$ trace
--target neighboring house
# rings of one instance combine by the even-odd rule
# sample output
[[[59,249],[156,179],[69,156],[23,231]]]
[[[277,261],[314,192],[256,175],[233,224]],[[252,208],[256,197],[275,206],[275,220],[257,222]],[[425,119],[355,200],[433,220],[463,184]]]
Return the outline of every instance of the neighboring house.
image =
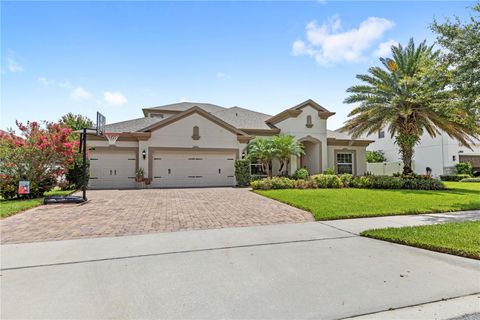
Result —
[[[437,176],[445,174],[450,174],[455,172],[455,165],[460,162],[470,161],[475,171],[480,171],[480,142],[476,145],[472,146],[473,151],[464,146],[457,141],[444,133],[437,135],[434,139],[426,133],[421,137],[420,143],[415,146],[413,168],[414,172],[425,175],[427,166],[432,169],[432,175]],[[368,139],[375,140],[375,142],[369,145],[367,150],[372,151],[380,151],[384,153],[387,162],[396,162],[401,160],[398,146],[395,143],[394,138],[391,138],[390,134],[384,130],[380,130],[376,135],[365,136]]]
[[[11,135],[13,138],[23,140],[24,138],[20,136],[13,134],[9,133],[11,132],[5,131],[0,129],[0,136],[4,136]]]
[[[238,107],[225,108],[214,104],[185,102],[143,109],[144,117],[106,125],[105,130],[107,137],[89,136],[88,145],[90,149],[90,188],[136,188],[135,173],[138,168],[143,169],[145,177],[151,180],[151,187],[235,186],[234,160],[245,157],[248,143],[256,136],[271,136],[279,134],[289,134],[295,136],[304,146],[305,154],[300,157],[292,157],[288,169],[291,174],[299,167],[306,167],[311,174],[322,173],[328,166],[340,173],[364,174],[366,168],[365,155],[367,146],[371,141],[363,139],[352,140],[348,135],[327,130],[327,119],[334,114],[310,99],[298,105],[273,116]],[[273,166],[273,173],[278,175],[279,165],[275,162]],[[258,172],[259,168],[254,165],[253,170]]]

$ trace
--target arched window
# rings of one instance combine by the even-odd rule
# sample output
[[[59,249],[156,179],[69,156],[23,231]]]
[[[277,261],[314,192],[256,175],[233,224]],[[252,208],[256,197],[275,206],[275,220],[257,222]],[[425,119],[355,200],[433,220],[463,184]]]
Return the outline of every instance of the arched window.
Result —
[[[199,140],[200,138],[199,132],[199,128],[198,126],[194,126],[193,128],[193,132],[192,139],[195,140]]]
[[[307,119],[306,127],[310,128],[313,127],[312,119],[311,115],[307,115],[306,121]]]

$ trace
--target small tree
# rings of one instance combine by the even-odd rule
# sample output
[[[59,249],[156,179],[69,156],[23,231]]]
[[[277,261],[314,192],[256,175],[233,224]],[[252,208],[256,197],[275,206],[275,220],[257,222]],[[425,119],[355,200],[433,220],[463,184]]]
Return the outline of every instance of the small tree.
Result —
[[[276,151],[275,147],[271,138],[257,138],[248,144],[248,158],[252,161],[258,161],[262,166],[263,171],[269,176],[271,176],[271,172],[270,168],[271,162],[275,157]]]
[[[88,181],[89,175],[89,171],[88,169],[90,164],[87,159],[87,168],[86,173],[87,177],[84,179],[83,164],[83,157],[80,153],[76,153],[72,164],[66,168],[66,172],[65,177],[69,184],[68,188],[74,189],[78,189],[82,188],[85,181]],[[93,121],[89,118],[85,116],[79,114],[67,113],[59,119],[59,124],[72,130],[70,137],[72,141],[79,141],[79,135],[74,133],[73,132],[76,131],[81,130],[84,128],[92,128],[94,125]]]
[[[94,124],[92,120],[85,116],[83,116],[79,114],[76,115],[72,113],[67,113],[59,119],[59,124],[70,128],[74,131],[80,130],[84,128],[93,128]]]
[[[475,129],[478,129],[476,122],[480,121],[480,96],[479,92],[480,78],[480,2],[472,6],[472,14],[464,22],[458,17],[454,17],[441,22],[434,20],[430,27],[436,35],[438,44],[442,46],[445,50],[442,51],[441,57],[450,64],[450,69],[453,75],[451,86],[452,90],[455,95],[455,103],[458,103],[458,108],[466,110],[457,117],[458,121],[461,121]]]
[[[383,152],[379,151],[367,151],[366,157],[366,161],[369,163],[379,163],[387,161],[384,155]]]
[[[271,163],[273,159],[278,159],[281,165],[279,171],[280,173],[285,167],[285,172],[288,176],[288,165],[290,161],[290,157],[293,155],[298,156],[303,153],[303,146],[295,140],[294,136],[288,135],[278,135],[270,138],[255,138],[248,146],[248,156],[250,160],[260,162],[264,171],[270,176],[272,175],[271,168]]]
[[[74,155],[78,147],[78,143],[71,140],[70,136],[72,131],[70,128],[63,127],[55,123],[44,122],[43,128],[38,122],[29,122],[25,125],[21,123],[17,122],[17,126],[21,133],[21,138],[15,136],[13,131],[9,133],[0,135],[0,172],[2,176],[0,178],[4,181],[9,181],[10,190],[13,184],[15,191],[18,186],[18,180],[30,180],[30,196],[36,197],[42,196],[44,192],[49,190],[56,185],[57,179],[63,175],[67,167],[73,163],[74,159]],[[12,197],[12,193],[4,196]]]
[[[288,166],[290,159],[292,155],[299,156],[304,153],[302,144],[296,141],[294,137],[290,135],[280,135],[272,137],[272,141],[274,146],[275,152],[275,157],[279,159],[281,165],[279,169],[280,174],[284,168],[285,170],[285,175],[288,175]]]

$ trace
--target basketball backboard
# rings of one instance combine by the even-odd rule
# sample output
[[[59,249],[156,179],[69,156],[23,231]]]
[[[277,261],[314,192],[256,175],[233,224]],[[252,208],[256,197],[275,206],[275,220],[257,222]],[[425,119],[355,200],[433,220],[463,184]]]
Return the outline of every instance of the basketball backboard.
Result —
[[[96,134],[99,136],[103,136],[105,132],[105,128],[106,120],[105,116],[100,113],[101,112],[97,112],[96,130]]]

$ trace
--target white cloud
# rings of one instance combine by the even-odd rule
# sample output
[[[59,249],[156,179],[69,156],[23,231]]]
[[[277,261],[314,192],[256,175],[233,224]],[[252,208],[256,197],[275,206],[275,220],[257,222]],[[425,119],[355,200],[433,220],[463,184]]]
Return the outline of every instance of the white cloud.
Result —
[[[67,79],[66,81],[56,82],[57,85],[62,88],[72,89],[74,87]]]
[[[13,73],[22,72],[24,71],[24,67],[17,62],[13,57],[8,57],[7,60],[7,67],[9,71]]]
[[[82,100],[87,100],[91,98],[92,98],[92,94],[83,88],[81,87],[76,87],[72,92],[70,96],[72,99],[77,101]]]
[[[104,92],[104,100],[109,104],[113,106],[119,106],[127,103],[128,102],[124,95],[122,93],[118,92],[113,92],[108,91]]]
[[[220,79],[230,79],[232,78],[228,75],[222,72],[217,72],[216,75],[217,78]]]
[[[62,81],[58,81],[54,79],[50,79],[42,76],[37,78],[37,82],[38,82],[45,86],[57,86],[61,88],[74,89],[74,87],[68,80]]]
[[[48,85],[52,84],[52,81],[48,79],[45,77],[38,77],[37,80],[39,82],[43,85],[46,86],[50,86]]]
[[[379,57],[383,57],[390,56],[391,54],[391,48],[392,46],[396,46],[398,45],[398,41],[392,40],[388,40],[390,41],[383,42],[379,44],[377,50],[376,49],[373,53],[374,56]]]
[[[314,21],[307,24],[306,29],[306,41],[298,40],[293,43],[292,48],[292,54],[297,55],[307,55],[313,57],[320,65],[331,65],[337,62],[345,61],[352,62],[361,60],[365,51],[371,48],[372,45],[383,36],[386,31],[394,26],[393,22],[384,18],[370,17],[360,23],[359,27],[344,31],[343,32],[341,20],[338,16],[333,16],[320,26]]]

